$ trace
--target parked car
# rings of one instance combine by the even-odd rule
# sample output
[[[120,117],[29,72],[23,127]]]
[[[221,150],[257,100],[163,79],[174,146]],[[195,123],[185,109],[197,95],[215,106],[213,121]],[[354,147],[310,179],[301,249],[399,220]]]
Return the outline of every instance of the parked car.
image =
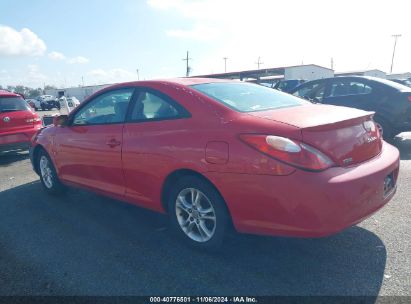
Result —
[[[390,139],[402,132],[411,131],[411,88],[392,81],[374,77],[356,76],[339,77],[323,79],[307,82],[299,86],[290,92],[291,94],[320,103],[351,107],[375,112],[374,118],[386,139]]]
[[[35,99],[28,99],[26,100],[31,107],[35,110],[37,111],[41,109],[41,102],[39,100]]]
[[[286,236],[317,237],[333,234],[362,221],[384,206],[394,196],[399,167],[399,150],[382,140],[370,112],[350,108],[315,104],[282,92],[254,84],[216,79],[186,78],[164,81],[145,81],[120,84],[103,89],[89,98],[68,115],[62,115],[54,118],[54,124],[41,130],[33,139],[30,155],[34,170],[39,174],[42,185],[47,192],[54,194],[62,193],[66,185],[78,186],[169,215],[173,231],[190,244],[205,249],[216,248],[223,240],[225,232],[232,224],[238,232]]]
[[[32,136],[42,127],[42,123],[39,117],[30,107],[21,95],[13,93],[8,91],[0,90],[0,149],[1,151],[19,148],[28,148]]]
[[[276,83],[273,87],[275,89],[285,92],[289,92],[306,81],[299,79],[291,79],[289,80],[281,80]]]
[[[392,79],[390,80],[400,84],[410,87],[411,87],[411,80],[407,79]]]
[[[58,103],[59,101],[59,106],[60,114],[69,114],[73,109],[79,105],[80,105],[80,101],[75,97],[67,97],[67,99],[64,95],[63,97],[59,98]]]
[[[43,111],[54,109],[52,108],[60,109],[60,105],[58,101],[54,96],[50,95],[41,95],[43,96],[39,96],[38,99],[40,102],[41,107]]]

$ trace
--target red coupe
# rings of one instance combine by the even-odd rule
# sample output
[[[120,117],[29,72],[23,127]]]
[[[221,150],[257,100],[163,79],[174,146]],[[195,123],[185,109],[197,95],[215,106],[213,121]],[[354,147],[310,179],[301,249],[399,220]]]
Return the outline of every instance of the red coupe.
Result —
[[[314,104],[296,97],[265,87],[242,82],[211,79],[185,78],[183,79],[133,82],[111,86],[93,95],[67,116],[56,117],[53,125],[41,130],[33,139],[30,153],[34,169],[39,174],[43,187],[50,193],[61,193],[67,185],[81,187],[169,215],[173,230],[189,243],[202,248],[216,248],[222,241],[226,230],[231,226],[240,232],[286,236],[318,237],[333,234],[362,221],[384,206],[394,196],[399,168],[399,151],[383,140],[372,118],[374,113],[350,108]]]

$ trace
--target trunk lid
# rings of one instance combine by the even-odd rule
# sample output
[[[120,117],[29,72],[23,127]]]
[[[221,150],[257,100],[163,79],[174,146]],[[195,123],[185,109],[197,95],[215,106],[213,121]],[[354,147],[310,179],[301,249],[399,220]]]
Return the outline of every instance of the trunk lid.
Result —
[[[382,148],[382,139],[377,129],[374,124],[370,122],[374,113],[345,107],[339,107],[328,105],[308,105],[296,107],[274,110],[249,113],[250,115],[284,123],[297,127],[301,129],[302,137],[302,141],[318,149],[331,158],[338,166],[347,166],[365,161],[379,154]]]

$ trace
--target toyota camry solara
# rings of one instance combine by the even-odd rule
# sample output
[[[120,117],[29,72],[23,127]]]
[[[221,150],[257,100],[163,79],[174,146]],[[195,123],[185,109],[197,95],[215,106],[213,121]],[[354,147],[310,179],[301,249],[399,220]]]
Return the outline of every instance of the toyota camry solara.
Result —
[[[66,186],[81,187],[169,215],[172,229],[183,239],[195,246],[206,248],[214,248],[220,245],[228,228],[234,227],[238,232],[286,236],[317,237],[333,234],[362,221],[384,206],[394,196],[399,167],[399,151],[383,140],[372,119],[373,113],[350,108],[314,104],[278,91],[249,83],[210,79],[186,78],[182,79],[125,83],[109,87],[90,97],[67,116],[59,116],[54,119],[54,124],[41,130],[32,140],[31,157],[34,169],[39,175],[44,189],[51,194],[62,193]]]

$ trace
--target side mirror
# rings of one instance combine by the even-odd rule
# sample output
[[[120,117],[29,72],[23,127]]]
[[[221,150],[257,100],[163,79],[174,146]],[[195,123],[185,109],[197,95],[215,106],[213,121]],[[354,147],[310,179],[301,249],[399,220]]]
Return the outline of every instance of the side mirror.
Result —
[[[54,126],[65,126],[67,123],[68,119],[68,115],[58,115],[60,116],[56,116],[53,118],[53,122]]]

